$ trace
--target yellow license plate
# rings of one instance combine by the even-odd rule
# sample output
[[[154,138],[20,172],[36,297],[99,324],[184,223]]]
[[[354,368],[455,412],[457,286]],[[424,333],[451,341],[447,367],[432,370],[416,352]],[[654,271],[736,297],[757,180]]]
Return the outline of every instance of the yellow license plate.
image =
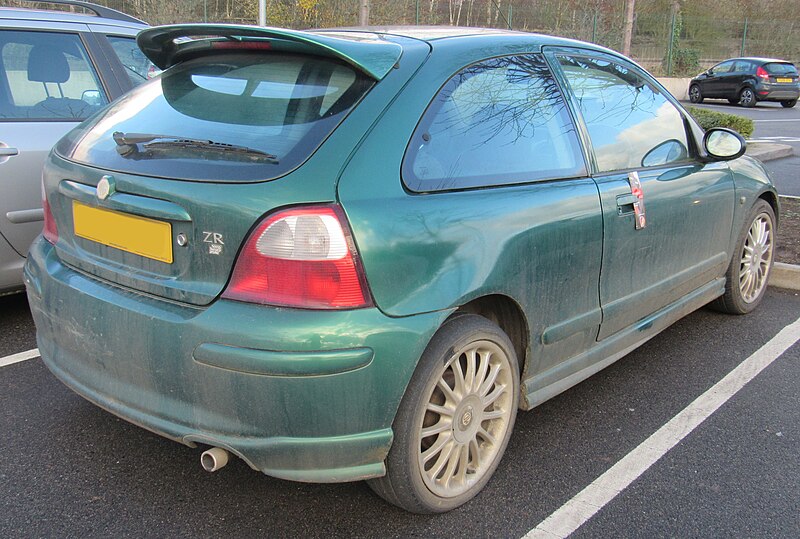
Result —
[[[775,80],[779,83],[790,83],[794,80],[790,78],[778,78]]]
[[[167,263],[173,263],[171,227],[170,223],[89,206],[73,200],[74,233],[77,236],[121,250]]]

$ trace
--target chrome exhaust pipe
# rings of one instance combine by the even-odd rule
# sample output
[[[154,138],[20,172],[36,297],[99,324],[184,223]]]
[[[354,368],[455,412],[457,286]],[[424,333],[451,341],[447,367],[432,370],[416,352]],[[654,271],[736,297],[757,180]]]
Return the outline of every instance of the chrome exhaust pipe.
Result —
[[[228,462],[229,458],[229,454],[227,450],[217,447],[215,447],[205,451],[201,455],[201,464],[204,469],[209,472],[214,472],[224,467]]]

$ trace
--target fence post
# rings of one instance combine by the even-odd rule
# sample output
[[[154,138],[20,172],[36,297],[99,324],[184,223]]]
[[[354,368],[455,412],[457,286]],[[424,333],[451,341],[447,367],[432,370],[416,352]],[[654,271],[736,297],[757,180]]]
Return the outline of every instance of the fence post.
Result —
[[[207,4],[207,0],[203,0],[203,4],[204,22],[208,23]]]
[[[509,29],[512,29],[512,24],[513,8],[513,4],[509,2],[508,15],[508,25]]]
[[[597,43],[596,37],[597,31],[598,15],[597,11],[595,11],[593,19],[592,37],[591,42],[593,43]]]
[[[415,13],[415,17],[416,25],[420,25],[420,0],[416,0]]]
[[[667,55],[667,76],[670,77],[672,76],[673,64],[673,54],[675,33],[676,17],[675,13],[673,11],[671,22]]]
[[[741,46],[740,55],[740,56],[744,56],[745,54],[746,41],[748,26],[748,18],[746,17],[744,22],[744,26]]]

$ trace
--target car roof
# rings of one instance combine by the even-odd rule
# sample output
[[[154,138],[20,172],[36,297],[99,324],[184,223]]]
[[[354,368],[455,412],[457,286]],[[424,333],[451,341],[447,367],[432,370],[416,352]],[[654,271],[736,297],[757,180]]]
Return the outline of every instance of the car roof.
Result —
[[[771,58],[759,57],[739,57],[735,58],[731,58],[723,62],[740,60],[753,61],[761,63],[785,63],[789,64],[793,63],[787,60]]]
[[[0,21],[5,20],[17,20],[51,22],[62,22],[88,24],[97,24],[121,26],[132,28],[143,28],[147,26],[147,23],[121,13],[119,18],[104,17],[94,13],[79,13],[68,11],[58,10],[0,7]]]
[[[560,37],[529,32],[494,28],[447,26],[368,26],[366,27],[350,27],[314,29],[310,32],[358,32],[409,38],[429,42],[469,37],[488,37],[495,36],[500,40],[525,38],[539,45],[590,47],[599,51],[611,51],[596,44]]]

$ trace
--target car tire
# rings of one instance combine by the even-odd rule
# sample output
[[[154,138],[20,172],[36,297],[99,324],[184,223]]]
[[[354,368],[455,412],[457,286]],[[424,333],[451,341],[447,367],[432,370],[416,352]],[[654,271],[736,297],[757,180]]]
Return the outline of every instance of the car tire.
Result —
[[[781,105],[785,108],[793,108],[796,104],[798,100],[794,98],[794,100],[781,101]]]
[[[760,198],[749,211],[745,224],[738,237],[735,250],[726,273],[725,293],[711,304],[714,309],[731,314],[746,314],[755,309],[762,300],[766,289],[774,258],[775,232],[775,215],[771,205]]]
[[[692,103],[699,104],[703,103],[704,99],[701,91],[699,85],[695,84],[690,86],[689,91],[689,98]]]
[[[745,87],[740,91],[739,96],[739,103],[744,107],[748,108],[752,108],[756,106],[756,95],[753,89],[749,87]]]
[[[387,472],[385,476],[367,481],[372,490],[388,502],[415,513],[440,513],[456,508],[473,498],[489,480],[503,456],[515,421],[519,396],[519,369],[516,354],[509,338],[499,327],[483,317],[471,313],[448,319],[435,334],[422,356],[403,398],[393,424],[394,439],[386,461]]]

